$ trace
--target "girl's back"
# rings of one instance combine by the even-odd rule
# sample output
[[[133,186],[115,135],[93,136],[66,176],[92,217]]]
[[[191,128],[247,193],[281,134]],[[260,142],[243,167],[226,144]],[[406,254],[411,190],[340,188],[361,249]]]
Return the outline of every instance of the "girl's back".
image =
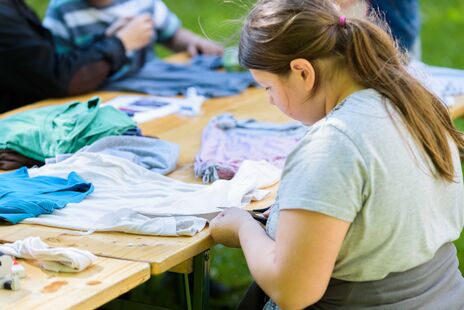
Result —
[[[417,289],[434,287],[438,281],[454,279],[457,268],[448,268],[451,274],[436,272],[435,267],[445,262],[452,265],[457,264],[455,249],[449,242],[458,238],[464,223],[464,213],[461,205],[464,200],[463,181],[457,147],[451,142],[454,167],[456,167],[455,180],[452,184],[432,176],[426,161],[399,116],[379,93],[370,88],[352,94],[325,118],[314,124],[308,134],[288,157],[278,195],[279,199],[269,218],[267,230],[271,237],[275,238],[279,209],[303,209],[317,212],[352,222],[339,253],[328,290],[321,302],[338,300],[345,306],[374,306],[369,301],[393,303],[417,295]],[[450,290],[446,301],[441,299],[439,303],[450,302],[456,307],[456,296],[452,294],[464,289],[458,285]],[[404,290],[397,282],[407,283],[411,281],[420,281],[423,285],[413,290]],[[430,297],[436,291],[430,290],[429,295],[423,296],[431,306]],[[445,244],[439,252],[433,261],[434,254]],[[394,275],[409,270],[408,274]],[[358,283],[369,281],[369,285]],[[423,298],[413,302],[424,302]],[[427,262],[427,266],[417,267]]]
[[[398,120],[394,124],[386,109],[384,100],[376,91],[369,89],[353,94],[326,118],[316,123],[307,135],[288,158],[279,193],[282,209],[291,206],[320,212],[353,222],[346,237],[335,267],[333,277],[351,281],[368,281],[382,279],[389,273],[403,271],[421,264],[430,259],[442,244],[458,238],[464,223],[464,211],[462,207],[464,200],[462,172],[460,171],[459,156],[456,146],[452,144],[456,183],[451,184],[430,175],[427,164],[407,130]],[[390,108],[393,117],[398,119],[397,114]]]

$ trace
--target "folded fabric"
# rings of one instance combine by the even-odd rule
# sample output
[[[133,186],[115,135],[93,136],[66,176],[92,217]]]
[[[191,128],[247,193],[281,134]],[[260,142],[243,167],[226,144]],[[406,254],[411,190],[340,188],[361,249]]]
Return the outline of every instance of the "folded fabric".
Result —
[[[94,98],[86,103],[74,102],[62,105],[45,107],[24,112],[0,120],[0,150],[12,150],[22,155],[35,160],[42,161],[49,157],[53,157],[57,154],[73,153],[83,147],[92,143],[105,136],[120,135],[136,127],[135,123],[125,114],[109,106],[100,108],[100,98]]]
[[[123,133],[123,135],[128,136],[143,136],[142,133],[141,129],[138,127],[134,127],[136,128],[132,128]]]
[[[0,252],[7,255],[13,256],[17,258],[30,259],[38,260],[43,268],[55,272],[78,272],[83,270],[95,262],[97,258],[91,253],[87,251],[74,248],[51,248],[38,237],[30,237],[23,240],[19,240],[13,243],[1,244],[0,247]]]
[[[201,147],[194,164],[195,175],[202,178],[205,183],[211,182],[220,179],[231,179],[239,168],[243,161],[247,159],[254,160],[265,160],[270,163],[279,168],[283,167],[286,157],[296,145],[299,140],[306,134],[308,128],[302,125],[294,123],[290,124],[276,124],[261,122],[252,119],[242,120],[236,120],[232,114],[224,114],[213,118],[203,130]]]
[[[210,62],[196,62],[194,65],[190,64],[185,65],[168,63],[155,59],[145,64],[143,68],[137,73],[124,79],[117,81],[110,81],[102,87],[107,90],[139,92],[155,95],[165,96],[186,95],[187,89],[194,87],[199,95],[207,97],[216,97],[236,95],[248,87],[255,84],[253,78],[249,72],[234,73],[213,71],[208,68]]]
[[[76,203],[81,201],[93,191],[93,185],[81,179],[79,175],[74,172],[68,173],[64,178],[49,176],[43,176],[29,177],[28,171],[25,167],[9,173],[0,174],[0,218],[15,224],[27,218],[37,216],[41,214],[51,213],[56,209],[60,209],[66,206],[66,204],[72,202]]]
[[[194,218],[186,219],[166,219],[170,216],[200,216],[208,219],[220,212],[223,208],[244,206],[254,199],[261,199],[270,192],[257,189],[272,185],[280,179],[281,170],[265,162],[244,162],[236,177],[229,181],[220,180],[208,186],[181,182],[147,170],[125,159],[102,153],[83,153],[78,153],[62,162],[37,168],[30,169],[29,173],[34,176],[45,175],[60,177],[65,176],[71,170],[76,171],[84,178],[92,182],[96,190],[86,199],[78,203],[71,203],[65,208],[39,217],[26,220],[27,223],[59,227],[85,231],[93,230],[96,228],[142,234],[170,235],[193,234],[200,230],[204,227],[204,222]],[[111,215],[121,209],[129,209],[151,219],[162,218],[155,221],[150,221],[144,218],[129,216],[121,222]],[[109,224],[104,218],[110,214]]]
[[[35,166],[41,166],[50,161],[50,159],[45,159],[45,163],[42,161],[35,160],[31,158],[22,155],[14,151],[10,150],[0,150],[0,170],[14,170],[23,167],[27,167],[29,168]],[[140,128],[136,127],[137,128],[130,129],[123,134],[125,136],[142,136]],[[62,156],[68,157],[73,154],[67,154],[63,155],[61,154],[56,156],[52,163]]]
[[[10,150],[0,150],[0,170],[12,170],[17,169],[24,166],[27,167],[40,166],[44,164],[44,162],[35,160],[22,155],[14,151]]]
[[[153,138],[133,136],[113,136],[103,138],[86,147],[82,148],[79,152],[104,153],[119,157],[124,158],[138,165],[157,173],[166,174],[174,170],[179,156],[179,146],[173,143]],[[46,160],[47,164],[59,162],[69,158],[73,154],[62,154]]]
[[[429,89],[439,97],[449,106],[454,105],[454,97],[464,95],[464,70],[442,67],[431,66],[419,61],[414,61],[409,64],[409,71]]]

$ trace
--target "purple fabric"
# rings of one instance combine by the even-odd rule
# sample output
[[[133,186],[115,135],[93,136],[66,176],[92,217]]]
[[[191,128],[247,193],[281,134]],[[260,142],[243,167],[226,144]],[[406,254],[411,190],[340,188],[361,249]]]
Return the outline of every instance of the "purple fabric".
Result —
[[[307,127],[297,123],[285,124],[276,124],[261,122],[252,119],[242,120],[237,120],[230,114],[223,114],[212,119],[204,129],[202,137],[202,144],[199,152],[196,157],[194,168],[196,177],[202,177],[204,183],[212,182],[218,179],[230,179],[234,176],[240,165],[245,159],[258,160],[265,160],[281,169],[285,162],[287,155],[291,152],[298,142],[307,133]]]

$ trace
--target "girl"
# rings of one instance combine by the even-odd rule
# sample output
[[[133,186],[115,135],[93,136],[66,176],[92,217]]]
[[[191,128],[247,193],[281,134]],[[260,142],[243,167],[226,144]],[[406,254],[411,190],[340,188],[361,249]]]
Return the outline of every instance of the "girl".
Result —
[[[270,297],[265,309],[298,309],[310,306],[314,309],[348,308],[413,309],[464,309],[464,280],[459,271],[455,248],[451,242],[459,237],[464,221],[463,196],[463,179],[460,169],[459,150],[464,150],[464,142],[460,133],[454,129],[445,106],[406,71],[401,55],[387,32],[369,21],[345,18],[331,0],[259,0],[249,15],[242,30],[239,54],[241,64],[250,69],[257,82],[265,88],[272,103],[288,116],[311,126],[310,131],[287,159],[275,205],[271,210],[265,231],[246,211],[229,208],[211,222],[210,230],[215,241],[233,247],[242,247],[250,270],[258,286]]]

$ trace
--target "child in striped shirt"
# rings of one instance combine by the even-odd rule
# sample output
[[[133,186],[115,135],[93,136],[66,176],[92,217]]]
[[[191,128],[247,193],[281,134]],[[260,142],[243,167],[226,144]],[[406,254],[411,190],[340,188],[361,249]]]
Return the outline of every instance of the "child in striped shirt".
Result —
[[[202,38],[186,29],[182,28],[179,19],[167,7],[161,0],[51,0],[43,23],[53,34],[58,53],[64,53],[77,49],[86,49],[101,37],[115,35],[125,24],[142,19],[149,20],[148,26],[154,35],[150,44],[136,51],[127,54],[129,60],[127,64],[117,72],[112,75],[111,80],[123,78],[140,69],[146,61],[154,58],[153,44],[160,43],[175,51],[188,51],[192,56],[199,53],[208,54],[222,54],[223,48],[215,43]]]

